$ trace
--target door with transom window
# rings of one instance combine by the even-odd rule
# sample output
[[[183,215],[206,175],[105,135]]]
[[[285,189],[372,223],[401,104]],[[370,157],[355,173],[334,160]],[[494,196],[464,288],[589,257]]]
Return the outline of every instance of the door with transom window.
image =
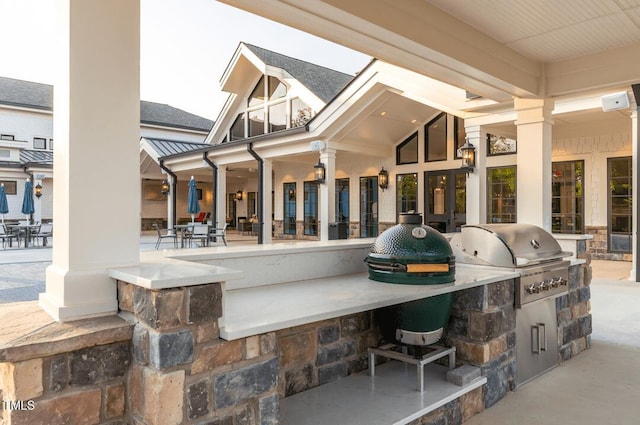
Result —
[[[424,198],[425,202],[425,224],[430,226],[443,233],[456,232],[460,231],[461,226],[466,223],[466,171],[458,169],[430,171],[425,172],[425,194]]]

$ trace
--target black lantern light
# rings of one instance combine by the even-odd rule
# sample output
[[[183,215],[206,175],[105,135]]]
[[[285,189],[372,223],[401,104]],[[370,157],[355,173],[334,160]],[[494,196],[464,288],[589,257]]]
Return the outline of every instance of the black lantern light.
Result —
[[[378,184],[379,186],[383,191],[388,188],[388,171],[383,168],[385,167],[382,167],[378,174]]]
[[[170,189],[170,188],[169,184],[167,180],[163,180],[161,183],[161,193],[162,195],[166,195],[169,193]]]
[[[475,167],[476,163],[475,154],[475,147],[471,144],[470,144],[468,139],[466,139],[466,142],[460,149],[462,160],[462,164],[461,168],[466,170],[468,173],[473,171]]]
[[[238,201],[242,201],[243,197],[243,192],[240,190],[239,189],[236,193],[236,200]]]
[[[318,163],[314,165],[314,174],[315,182],[320,183],[324,183],[326,175],[325,174],[325,167],[323,163],[319,161]]]
[[[42,187],[39,182],[35,187],[35,195],[38,199],[39,198],[42,196]]]

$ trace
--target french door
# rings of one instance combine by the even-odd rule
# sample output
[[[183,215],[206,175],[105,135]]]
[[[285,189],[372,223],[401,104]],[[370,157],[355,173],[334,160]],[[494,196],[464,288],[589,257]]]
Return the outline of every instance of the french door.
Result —
[[[466,170],[452,169],[450,170],[425,171],[425,223],[439,231],[445,233],[460,231],[461,226],[466,223]]]

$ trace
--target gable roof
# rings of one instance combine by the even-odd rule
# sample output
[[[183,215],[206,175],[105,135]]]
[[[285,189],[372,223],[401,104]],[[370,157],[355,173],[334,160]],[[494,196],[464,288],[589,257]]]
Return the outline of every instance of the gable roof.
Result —
[[[283,69],[326,103],[333,99],[354,77],[354,76],[337,71],[284,55],[253,45],[242,42],[245,46],[267,65]]]
[[[38,83],[4,77],[0,77],[0,104],[50,111],[53,111],[53,85]],[[209,132],[214,122],[202,117],[168,105],[140,100],[140,123]]]
[[[53,107],[53,87],[50,85],[3,77],[0,77],[0,104],[21,107],[25,107],[51,111]]]
[[[213,121],[171,106],[166,104],[162,104],[141,100],[140,118],[141,123],[187,129],[206,131],[208,132],[212,127],[214,123]]]

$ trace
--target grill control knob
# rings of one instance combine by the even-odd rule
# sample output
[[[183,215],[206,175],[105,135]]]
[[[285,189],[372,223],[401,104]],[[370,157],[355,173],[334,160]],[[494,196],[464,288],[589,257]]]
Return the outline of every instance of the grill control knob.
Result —
[[[529,294],[533,294],[538,292],[538,289],[536,284],[534,283],[530,283],[526,288],[526,292]]]
[[[559,277],[558,279],[557,277],[558,284],[561,286],[566,286],[568,284],[568,280],[561,277]]]

